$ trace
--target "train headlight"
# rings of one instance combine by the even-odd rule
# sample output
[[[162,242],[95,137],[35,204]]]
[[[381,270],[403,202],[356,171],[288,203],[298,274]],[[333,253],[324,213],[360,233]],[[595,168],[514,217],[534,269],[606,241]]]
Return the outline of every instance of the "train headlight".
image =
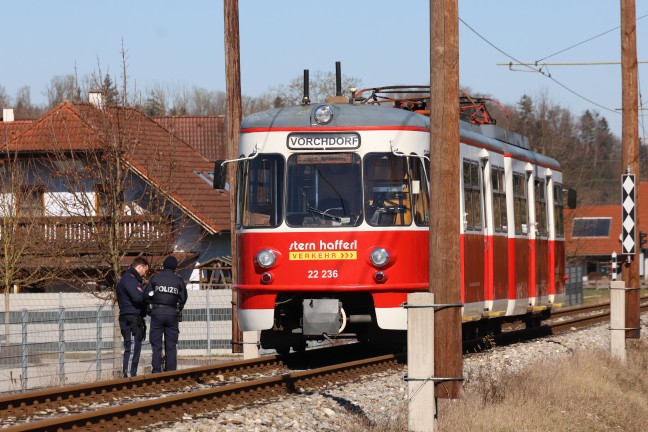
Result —
[[[317,123],[322,125],[327,124],[331,121],[333,116],[333,112],[330,106],[326,105],[321,105],[316,108],[314,112],[314,118]]]
[[[268,249],[264,249],[257,254],[255,258],[256,263],[261,267],[266,268],[270,268],[275,264],[276,260],[276,254],[272,250]]]
[[[374,248],[370,254],[370,259],[373,265],[380,268],[386,266],[389,262],[389,255],[387,251],[383,248]]]

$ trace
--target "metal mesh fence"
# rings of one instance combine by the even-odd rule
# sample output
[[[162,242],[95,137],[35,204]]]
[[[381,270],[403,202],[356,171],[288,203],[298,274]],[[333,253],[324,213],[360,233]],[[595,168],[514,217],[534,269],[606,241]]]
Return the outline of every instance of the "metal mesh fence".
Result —
[[[9,294],[9,300],[4,294],[4,306],[0,311],[0,392],[19,391],[87,382],[121,376],[123,342],[117,328],[118,340],[114,337],[115,311],[113,304],[84,293],[62,293],[58,294]],[[188,301],[183,312],[183,320],[180,324],[180,337],[178,345],[178,368],[191,367],[214,359],[231,357],[231,290],[208,291],[190,291]],[[148,337],[143,343],[138,374],[150,373],[151,349]]]

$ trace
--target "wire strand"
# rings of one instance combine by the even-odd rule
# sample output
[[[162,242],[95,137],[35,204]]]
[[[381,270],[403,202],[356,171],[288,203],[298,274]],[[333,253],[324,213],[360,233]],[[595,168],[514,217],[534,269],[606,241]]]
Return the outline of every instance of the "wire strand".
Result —
[[[620,29],[620,26],[610,29],[595,36],[589,38],[571,46],[549,55],[536,61],[536,63],[542,62],[547,59],[562,53],[593,40],[605,35],[613,31]],[[648,14],[646,14],[636,19],[638,21],[648,16]]]
[[[548,72],[544,72],[541,67],[533,67],[525,64],[493,44],[473,28],[460,17],[459,16],[459,21],[485,42],[496,50],[517,63],[527,68],[531,71],[539,73],[548,78],[564,89],[576,96],[602,109],[616,114],[620,114],[619,112],[611,108],[602,105],[590,99],[571,89],[554,78]],[[512,70],[512,62],[509,66],[510,70]],[[648,15],[644,15],[643,17]]]

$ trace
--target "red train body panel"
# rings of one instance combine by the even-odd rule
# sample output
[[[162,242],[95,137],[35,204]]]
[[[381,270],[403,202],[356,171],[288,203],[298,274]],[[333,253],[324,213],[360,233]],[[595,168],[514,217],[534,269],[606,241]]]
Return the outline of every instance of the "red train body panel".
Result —
[[[242,331],[262,331],[262,346],[280,350],[304,348],[306,340],[353,335],[361,339],[380,339],[388,331],[406,329],[406,312],[402,306],[409,292],[428,290],[429,212],[435,209],[429,202],[429,171],[435,169],[435,162],[429,160],[429,117],[409,111],[378,106],[355,99],[348,103],[328,103],[281,108],[256,114],[244,119],[239,140],[237,216],[238,282],[234,287],[238,294],[237,313]],[[530,151],[526,138],[488,124],[478,124],[461,122],[460,178],[455,181],[462,197],[459,212],[461,291],[464,321],[480,323],[504,319],[528,319],[561,304],[564,298],[565,253],[562,226],[562,175],[557,161]],[[416,108],[429,102],[429,95],[407,100]],[[404,106],[391,97],[391,105]]]

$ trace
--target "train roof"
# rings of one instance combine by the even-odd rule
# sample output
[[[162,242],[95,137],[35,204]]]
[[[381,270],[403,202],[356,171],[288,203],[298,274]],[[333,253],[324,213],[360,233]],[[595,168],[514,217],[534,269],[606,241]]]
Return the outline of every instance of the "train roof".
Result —
[[[284,107],[272,109],[252,114],[244,118],[241,125],[241,133],[258,131],[304,129],[315,127],[320,131],[327,128],[364,128],[379,127],[383,129],[391,127],[399,129],[422,130],[429,130],[430,118],[426,115],[402,109],[375,105],[342,103],[319,103]],[[474,124],[461,119],[460,124],[460,137],[464,141],[486,147],[490,149],[522,158],[530,159],[542,164],[558,168],[559,164],[555,159],[533,152],[530,148],[528,138],[519,134],[499,127],[492,124]],[[330,123],[323,126],[315,123],[313,119],[313,110],[322,105],[327,105],[331,107],[334,115]]]
[[[241,129],[309,128],[313,126],[312,114],[315,109],[322,105],[329,105],[334,111],[333,119],[325,127],[357,127],[388,126],[414,128],[429,128],[429,118],[410,111],[378,106],[371,106],[364,104],[350,104],[313,104],[276,108],[250,115],[243,119]]]

